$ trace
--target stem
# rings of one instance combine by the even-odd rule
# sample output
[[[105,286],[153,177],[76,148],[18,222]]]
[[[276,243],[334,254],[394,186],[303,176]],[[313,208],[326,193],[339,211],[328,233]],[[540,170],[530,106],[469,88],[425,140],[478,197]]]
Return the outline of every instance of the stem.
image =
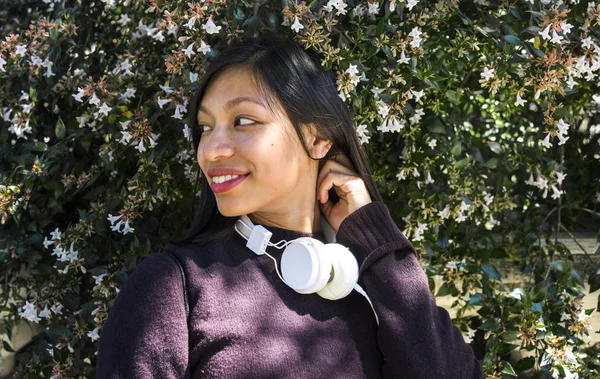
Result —
[[[584,253],[586,257],[591,264],[594,264],[589,254],[577,240],[574,236],[564,225],[560,224],[560,226],[570,237],[579,247]]]

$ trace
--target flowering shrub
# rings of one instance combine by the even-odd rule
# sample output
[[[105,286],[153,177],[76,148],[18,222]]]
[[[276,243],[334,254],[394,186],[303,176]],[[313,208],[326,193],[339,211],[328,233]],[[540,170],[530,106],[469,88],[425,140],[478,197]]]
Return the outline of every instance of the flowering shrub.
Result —
[[[557,238],[557,232],[587,226],[597,233],[600,196],[600,129],[598,79],[600,64],[600,3],[533,0],[512,2],[439,0],[378,1],[239,1],[107,0],[86,2],[46,0],[1,13],[0,70],[0,172],[0,274],[5,328],[8,332],[18,318],[40,326],[40,333],[18,352],[15,374],[20,377],[93,377],[96,345],[111,304],[128,275],[144,257],[182,235],[192,218],[183,217],[197,195],[194,185],[199,171],[192,145],[187,110],[189,98],[212,56],[233,40],[270,32],[292,37],[323,55],[323,66],[336,72],[339,95],[354,113],[357,133],[368,153],[386,204],[420,254],[435,296],[455,295],[456,322],[492,379],[527,372],[538,377],[593,378],[599,374],[598,346],[589,346],[591,312],[581,305],[586,280],[592,292],[600,288],[599,262],[588,255],[584,272],[575,271],[572,254]],[[508,288],[496,264],[516,266],[531,279],[524,288]],[[509,357],[516,349],[528,352],[517,361]],[[442,277],[442,286],[435,289],[434,276]]]

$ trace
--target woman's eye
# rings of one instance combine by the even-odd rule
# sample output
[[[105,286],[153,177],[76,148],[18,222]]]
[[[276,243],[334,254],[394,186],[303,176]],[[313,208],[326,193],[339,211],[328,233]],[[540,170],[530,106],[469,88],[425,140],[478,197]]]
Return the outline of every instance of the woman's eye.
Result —
[[[252,120],[244,117],[238,117],[237,119],[236,117],[236,122],[240,120],[243,120],[250,121],[249,123],[241,124],[240,122],[240,125],[250,125],[256,123]],[[210,129],[209,125],[199,124],[200,127],[202,132],[208,131],[206,128]]]

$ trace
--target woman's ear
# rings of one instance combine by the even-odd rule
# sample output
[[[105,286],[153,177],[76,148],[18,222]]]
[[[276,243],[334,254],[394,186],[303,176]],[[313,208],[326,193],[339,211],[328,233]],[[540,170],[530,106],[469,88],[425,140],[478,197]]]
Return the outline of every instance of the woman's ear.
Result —
[[[316,128],[313,124],[307,125],[308,132],[306,136],[307,145],[310,153],[311,157],[315,159],[320,159],[324,158],[332,147],[333,143],[329,140],[320,132]]]

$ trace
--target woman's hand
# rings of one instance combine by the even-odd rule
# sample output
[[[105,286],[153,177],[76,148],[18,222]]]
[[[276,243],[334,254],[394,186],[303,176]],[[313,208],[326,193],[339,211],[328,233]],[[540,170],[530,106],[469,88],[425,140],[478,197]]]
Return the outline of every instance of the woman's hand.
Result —
[[[351,162],[344,154],[340,153],[332,159],[326,162],[319,173],[317,180],[317,201],[319,201],[321,211],[333,229],[337,232],[343,220],[352,213],[361,207],[371,202],[371,198],[364,182],[354,170]],[[340,200],[334,204],[329,197],[328,191],[333,187]]]

